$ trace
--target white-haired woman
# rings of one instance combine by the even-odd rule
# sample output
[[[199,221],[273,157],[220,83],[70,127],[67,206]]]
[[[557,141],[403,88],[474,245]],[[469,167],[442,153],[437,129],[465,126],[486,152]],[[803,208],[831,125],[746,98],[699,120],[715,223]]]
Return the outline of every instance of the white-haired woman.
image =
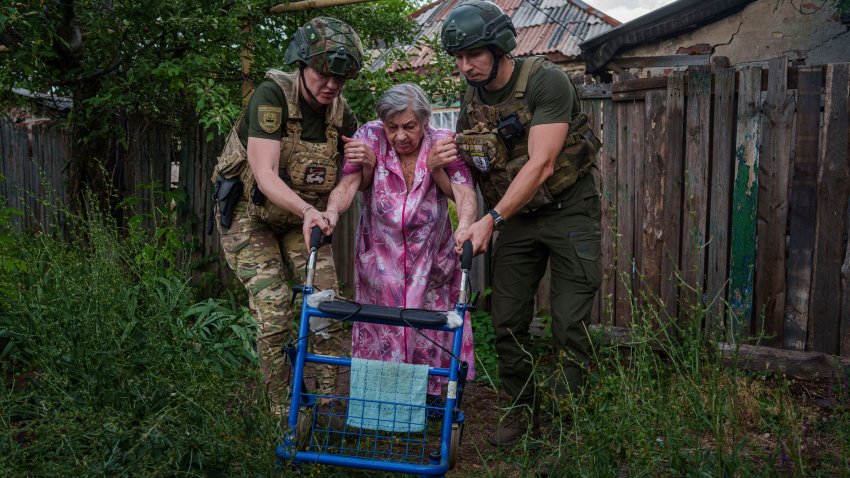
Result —
[[[476,199],[469,170],[458,154],[452,131],[432,128],[429,123],[431,111],[428,99],[420,87],[407,83],[391,87],[379,100],[375,111],[380,119],[363,125],[351,139],[345,138],[345,163],[340,184],[331,195],[325,215],[330,225],[335,227],[339,213],[349,208],[357,189],[362,190],[364,202],[357,235],[355,263],[355,299],[361,303],[433,310],[451,310],[458,297],[460,273],[448,211],[448,198],[454,199],[458,207],[458,232],[473,223],[477,212]],[[451,357],[439,347],[451,350],[450,334],[437,331],[417,331],[411,328],[356,323],[352,333],[352,357],[447,367]],[[465,320],[461,359],[470,363],[470,378],[474,376],[473,340],[469,320]],[[441,392],[441,382],[433,378],[428,385],[429,402],[435,403]]]

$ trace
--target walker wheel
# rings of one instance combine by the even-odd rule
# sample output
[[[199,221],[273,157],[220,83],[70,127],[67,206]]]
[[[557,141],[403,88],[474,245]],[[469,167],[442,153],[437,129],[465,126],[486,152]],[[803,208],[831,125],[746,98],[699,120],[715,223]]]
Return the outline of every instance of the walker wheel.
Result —
[[[449,454],[449,470],[454,469],[457,464],[459,458],[461,441],[463,430],[463,423],[452,423],[452,427],[450,439]]]

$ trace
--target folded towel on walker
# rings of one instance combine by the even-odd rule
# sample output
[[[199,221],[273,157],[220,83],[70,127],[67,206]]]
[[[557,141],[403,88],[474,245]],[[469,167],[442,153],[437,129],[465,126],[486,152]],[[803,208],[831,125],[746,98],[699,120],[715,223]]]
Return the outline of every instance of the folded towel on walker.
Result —
[[[352,358],[351,363],[349,404],[347,424],[351,427],[394,432],[418,432],[423,430],[425,425],[426,395],[428,380],[428,365],[399,363],[356,358]]]

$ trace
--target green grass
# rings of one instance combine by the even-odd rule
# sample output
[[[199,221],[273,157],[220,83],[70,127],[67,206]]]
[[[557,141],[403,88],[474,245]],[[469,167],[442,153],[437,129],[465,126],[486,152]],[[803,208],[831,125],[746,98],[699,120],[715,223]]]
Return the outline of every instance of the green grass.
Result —
[[[281,436],[261,390],[255,347],[256,324],[245,307],[231,299],[214,299],[189,284],[189,271],[177,261],[183,243],[167,217],[152,218],[163,225],[150,235],[134,225],[121,231],[107,218],[90,210],[87,220],[73,218],[62,234],[22,235],[11,230],[12,211],[0,206],[0,372],[3,378],[0,399],[0,476],[288,476],[293,471],[275,465],[273,451]],[[626,343],[610,343],[597,332],[591,333],[594,361],[588,372],[588,387],[582,396],[547,396],[546,406],[560,409],[568,419],[546,425],[546,435],[535,435],[508,452],[472,448],[474,437],[466,437],[463,462],[477,461],[479,467],[465,466],[463,476],[527,476],[548,459],[560,460],[557,476],[850,476],[850,390],[846,380],[812,393],[807,386],[769,375],[748,373],[722,366],[712,338],[703,335],[699,308],[685,322],[669,321],[661,308],[645,305],[635,308],[632,332]],[[479,381],[494,388],[499,385],[491,319],[483,310],[473,314]],[[379,476],[327,466],[302,468],[302,476]],[[532,354],[546,367],[547,337],[534,340]],[[496,422],[496,410],[469,417],[470,424]],[[825,396],[829,407],[813,404]],[[541,389],[547,373],[540,369]]]
[[[837,383],[830,392],[832,405],[826,410],[813,405],[805,385],[781,378],[723,367],[713,339],[703,334],[699,307],[685,323],[669,319],[654,305],[635,306],[630,337],[623,343],[611,343],[598,332],[591,334],[595,360],[589,370],[586,391],[582,396],[554,396],[544,388],[542,377],[549,375],[547,369],[536,369],[540,390],[545,390],[544,409],[559,409],[566,419],[547,420],[542,432],[523,441],[515,450],[486,454],[484,476],[512,476],[510,471],[519,469],[521,476],[539,471],[539,464],[552,460],[560,463],[558,476],[850,476],[850,390],[845,382]],[[546,352],[541,343],[534,345],[533,356],[542,357]]]

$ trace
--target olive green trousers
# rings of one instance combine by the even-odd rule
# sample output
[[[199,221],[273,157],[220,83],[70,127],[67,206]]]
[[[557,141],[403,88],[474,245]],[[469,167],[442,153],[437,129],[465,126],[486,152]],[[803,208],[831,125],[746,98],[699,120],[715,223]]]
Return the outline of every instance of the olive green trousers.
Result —
[[[554,393],[578,392],[583,382],[583,372],[589,361],[589,339],[586,329],[592,310],[593,300],[601,282],[601,257],[600,201],[598,196],[579,199],[571,204],[556,203],[527,214],[519,214],[507,220],[494,245],[491,308],[502,388],[514,401],[515,405],[539,406],[540,400],[532,372],[546,373]],[[554,370],[533,370],[540,357],[533,356],[529,331],[534,312],[534,302],[540,281],[549,263],[551,270],[551,300]]]

